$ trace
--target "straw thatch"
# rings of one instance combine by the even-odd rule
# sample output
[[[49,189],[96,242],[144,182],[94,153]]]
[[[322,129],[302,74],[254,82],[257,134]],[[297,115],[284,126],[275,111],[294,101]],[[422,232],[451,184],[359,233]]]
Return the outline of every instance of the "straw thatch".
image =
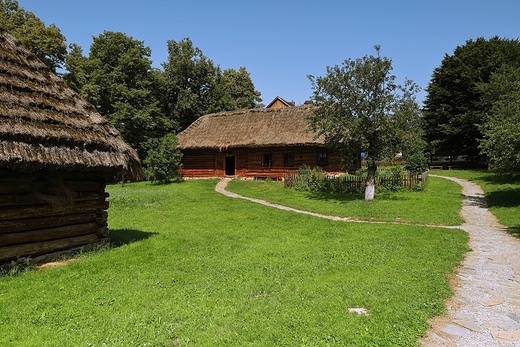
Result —
[[[232,148],[247,147],[251,148],[266,147],[309,146],[324,147],[324,137],[315,139],[315,133],[308,131],[309,125],[308,118],[312,113],[315,106],[310,106],[263,109],[253,109],[206,115],[201,117],[186,129],[178,135],[179,150],[211,148],[220,150]]]
[[[124,142],[120,133],[89,104],[70,88],[0,24],[0,167],[18,171],[51,170],[102,172],[109,174],[123,174],[138,179],[144,177],[137,153]]]

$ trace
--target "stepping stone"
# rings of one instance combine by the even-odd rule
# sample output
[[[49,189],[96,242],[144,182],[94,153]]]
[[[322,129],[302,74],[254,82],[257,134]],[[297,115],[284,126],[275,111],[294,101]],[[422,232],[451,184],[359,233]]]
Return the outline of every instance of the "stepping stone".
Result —
[[[501,340],[516,342],[520,341],[520,331],[504,331],[492,330],[490,332],[493,337],[493,338]]]
[[[504,303],[504,299],[491,299],[487,300],[483,300],[478,302],[484,306],[489,307],[499,305],[503,303]]]
[[[469,337],[472,335],[471,331],[465,328],[459,327],[461,326],[451,325],[451,324],[444,327],[441,330],[446,333],[452,335],[463,337]]]
[[[454,320],[453,322],[467,329],[471,330],[475,332],[481,332],[481,331],[480,327],[471,321],[463,320]]]

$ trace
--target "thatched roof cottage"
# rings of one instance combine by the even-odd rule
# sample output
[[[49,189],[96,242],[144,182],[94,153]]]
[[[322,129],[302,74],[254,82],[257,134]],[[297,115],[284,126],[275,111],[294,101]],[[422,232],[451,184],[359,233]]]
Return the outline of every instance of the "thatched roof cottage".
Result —
[[[341,170],[338,156],[325,148],[323,136],[315,139],[315,133],[308,131],[308,118],[315,106],[306,105],[304,106],[242,110],[202,116],[178,135],[179,148],[184,154],[182,159],[183,167],[181,174],[186,177],[220,177],[224,176],[259,177],[282,177],[287,173],[297,171],[304,163],[310,167],[321,166],[325,171],[334,172]]]
[[[108,235],[107,222],[107,207],[105,188],[107,178],[121,174],[138,179],[143,176],[138,156],[123,140],[119,132],[90,105],[47,68],[47,67],[0,24],[0,263],[22,256],[34,256],[88,244],[98,243]]]

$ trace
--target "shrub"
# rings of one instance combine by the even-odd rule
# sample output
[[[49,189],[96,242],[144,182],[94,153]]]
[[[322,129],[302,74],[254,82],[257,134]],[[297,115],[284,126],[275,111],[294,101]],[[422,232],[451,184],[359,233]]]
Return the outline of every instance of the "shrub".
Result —
[[[418,153],[411,155],[407,160],[406,170],[411,173],[409,174],[415,175],[420,174],[426,171],[427,165],[427,158],[425,157],[421,153]]]
[[[321,190],[326,179],[326,175],[325,175],[320,167],[316,167],[313,169],[306,165],[302,165],[299,170],[298,175],[299,173],[299,178],[297,182],[294,187],[295,189],[303,191],[316,191]]]
[[[182,179],[179,174],[180,169],[182,168],[182,164],[180,162],[182,155],[180,151],[176,149],[177,143],[177,137],[173,134],[169,134],[158,140],[152,142],[152,147],[156,147],[148,150],[148,154],[146,159],[142,162],[147,166],[145,170],[148,178],[153,183],[163,184],[168,183],[173,179],[180,182]]]

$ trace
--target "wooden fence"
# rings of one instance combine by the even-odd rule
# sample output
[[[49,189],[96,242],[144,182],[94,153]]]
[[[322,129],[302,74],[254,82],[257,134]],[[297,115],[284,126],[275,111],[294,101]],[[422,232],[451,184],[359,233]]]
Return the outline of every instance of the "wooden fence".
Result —
[[[346,176],[323,175],[319,177],[316,176],[302,175],[298,173],[287,173],[284,178],[284,187],[289,188],[300,186],[315,187],[320,187],[324,190],[343,192],[360,192],[364,190],[366,182],[366,175],[344,175]],[[394,187],[401,187],[404,189],[411,189],[419,185],[423,187],[427,184],[428,171],[418,175],[411,175],[405,174],[397,178],[390,175],[375,176],[375,182],[376,186],[389,188]]]

